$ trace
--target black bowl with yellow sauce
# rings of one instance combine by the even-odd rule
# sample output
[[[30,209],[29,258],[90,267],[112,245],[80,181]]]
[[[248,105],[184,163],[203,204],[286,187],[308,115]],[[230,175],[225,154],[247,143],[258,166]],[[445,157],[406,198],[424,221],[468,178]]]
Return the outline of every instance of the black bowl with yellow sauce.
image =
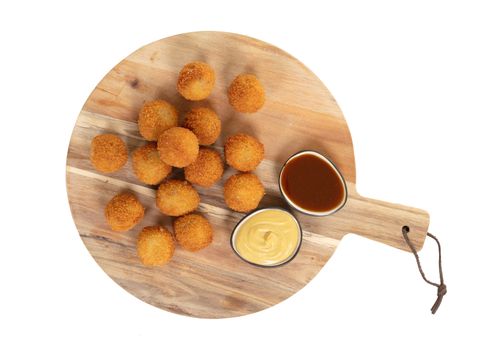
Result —
[[[253,265],[260,267],[277,267],[288,263],[294,259],[299,251],[303,239],[302,230],[299,222],[291,212],[283,208],[275,207],[269,207],[256,210],[246,215],[235,227],[232,232],[230,243],[233,250],[241,259]]]

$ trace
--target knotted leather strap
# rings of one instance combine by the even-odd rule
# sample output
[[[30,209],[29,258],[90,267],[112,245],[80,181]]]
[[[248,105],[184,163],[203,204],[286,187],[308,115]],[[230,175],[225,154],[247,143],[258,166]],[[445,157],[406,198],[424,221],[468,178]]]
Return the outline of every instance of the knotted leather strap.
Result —
[[[444,282],[442,266],[441,253],[441,248],[439,240],[431,233],[427,233],[427,237],[428,236],[432,238],[436,241],[438,247],[439,261],[439,269],[440,283],[435,283],[430,281],[426,278],[423,270],[421,266],[418,254],[416,250],[412,244],[408,236],[409,230],[409,226],[403,226],[402,231],[403,235],[406,242],[410,248],[416,259],[417,265],[421,274],[422,278],[429,284],[437,287],[437,299],[431,309],[432,314],[435,314],[439,307],[443,299],[447,292],[447,288]]]

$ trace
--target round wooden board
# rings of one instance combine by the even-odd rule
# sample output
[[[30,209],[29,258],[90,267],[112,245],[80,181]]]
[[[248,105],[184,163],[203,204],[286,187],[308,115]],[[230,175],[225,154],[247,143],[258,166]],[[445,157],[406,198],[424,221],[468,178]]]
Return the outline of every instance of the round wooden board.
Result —
[[[303,287],[317,274],[333,253],[343,235],[349,232],[367,231],[357,224],[359,213],[377,206],[355,194],[355,171],[352,141],[344,117],[332,96],[319,79],[298,60],[272,45],[241,35],[217,32],[197,32],[179,35],[154,42],[134,52],[109,72],[90,95],[77,120],[70,143],[67,162],[67,187],[72,214],[82,240],[96,261],[109,276],[126,290],[147,303],[172,312],[196,317],[219,318],[244,315],[270,307],[291,296]],[[305,232],[300,252],[291,263],[277,268],[259,268],[241,261],[232,251],[229,242],[232,229],[244,215],[228,210],[223,200],[223,183],[234,171],[228,168],[222,180],[209,189],[197,188],[201,197],[200,210],[214,226],[214,242],[207,248],[194,254],[178,247],[171,262],[160,268],[143,266],[135,253],[136,236],[144,226],[160,224],[170,229],[172,219],[160,213],[155,206],[155,188],[140,183],[133,174],[130,162],[118,172],[108,175],[97,172],[88,161],[89,149],[92,138],[101,133],[116,133],[126,142],[130,153],[145,142],[139,133],[136,125],[138,112],[144,101],[161,98],[173,103],[182,114],[193,106],[210,105],[222,119],[222,135],[213,147],[221,152],[226,136],[242,131],[256,136],[265,146],[266,157],[255,172],[266,187],[266,194],[259,207],[284,205],[279,192],[277,180],[281,164],[292,154],[302,149],[313,149],[328,155],[337,165],[346,179],[350,196],[345,208],[331,217],[317,218],[296,214]],[[213,92],[207,100],[199,102],[186,101],[176,91],[177,74],[184,64],[196,60],[206,61],[216,70],[217,81]],[[229,83],[240,73],[255,73],[266,88],[267,102],[258,113],[247,115],[237,113],[229,106],[226,91]],[[125,190],[134,192],[146,208],[145,219],[131,231],[124,233],[112,232],[105,221],[104,206],[114,195]],[[369,237],[404,249],[404,245],[397,237],[368,233]],[[388,214],[385,210],[397,210],[381,206],[384,212],[365,224],[375,229]],[[422,228],[420,221],[411,223],[413,232]],[[419,249],[423,242],[420,237],[415,240]],[[180,170],[173,176],[181,176]]]

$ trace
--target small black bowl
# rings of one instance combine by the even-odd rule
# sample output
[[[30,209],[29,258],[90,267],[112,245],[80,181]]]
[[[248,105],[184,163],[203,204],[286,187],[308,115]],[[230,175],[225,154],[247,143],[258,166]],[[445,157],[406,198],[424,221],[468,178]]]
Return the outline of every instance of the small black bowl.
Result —
[[[347,185],[345,179],[340,171],[334,162],[330,159],[319,152],[312,150],[301,150],[288,158],[283,165],[279,173],[278,183],[280,192],[286,203],[291,207],[301,213],[311,216],[320,217],[332,215],[344,207],[347,201],[348,196],[348,192]],[[312,154],[320,158],[329,164],[336,172],[339,176],[342,182],[344,191],[344,198],[338,207],[326,212],[320,212],[308,210],[303,208],[292,202],[285,192],[282,185],[282,175],[285,168],[288,163],[295,158],[296,158],[304,154]]]
[[[278,267],[286,264],[293,260],[299,252],[302,242],[303,238],[302,229],[300,224],[296,217],[288,210],[280,207],[268,207],[266,208],[257,209],[247,214],[237,223],[232,232],[230,241],[231,247],[235,254],[242,260],[250,264],[258,267],[269,268]],[[289,214],[295,221],[297,225],[299,232],[299,241],[297,247],[291,256],[285,260],[275,265],[263,265],[252,262],[243,258],[237,251],[235,247],[234,240],[235,236],[238,229],[242,224],[245,221],[249,218],[258,213],[267,210],[278,210],[283,211]]]

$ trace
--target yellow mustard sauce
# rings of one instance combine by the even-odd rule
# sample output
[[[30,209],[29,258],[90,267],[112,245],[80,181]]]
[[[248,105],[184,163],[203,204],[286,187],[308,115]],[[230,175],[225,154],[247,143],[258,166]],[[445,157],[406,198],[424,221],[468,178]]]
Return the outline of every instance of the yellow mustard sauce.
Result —
[[[261,265],[270,266],[281,264],[292,257],[295,253],[300,243],[300,231],[299,226],[295,218],[286,211],[278,209],[267,209],[253,214],[242,222],[237,229],[234,238],[234,248],[241,257],[250,262]]]

